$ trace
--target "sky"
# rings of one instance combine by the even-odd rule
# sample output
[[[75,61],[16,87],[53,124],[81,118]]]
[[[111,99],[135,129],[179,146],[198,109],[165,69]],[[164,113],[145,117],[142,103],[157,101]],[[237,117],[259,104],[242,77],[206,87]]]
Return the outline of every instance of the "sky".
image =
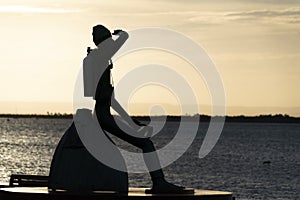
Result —
[[[230,0],[226,1],[216,0],[136,0],[112,1],[92,0],[88,1],[82,0],[73,1],[69,0],[45,0],[41,1],[29,0],[0,0],[0,53],[0,113],[10,113],[14,114],[29,113],[45,114],[49,112],[72,113],[72,107],[74,84],[83,59],[86,55],[86,47],[90,46],[94,48],[91,36],[91,28],[97,24],[103,24],[111,30],[117,29],[130,30],[147,27],[157,27],[171,29],[187,36],[203,47],[214,62],[221,78],[225,89],[227,115],[287,114],[300,117],[300,0],[287,1],[271,0]],[[193,77],[193,73],[188,70],[189,65],[175,56],[161,52],[144,51],[127,55],[115,64],[113,73],[115,84],[134,66],[147,63],[161,63],[172,66],[186,76],[191,81],[196,93],[201,114],[211,114],[211,97],[204,80]],[[178,114],[179,110],[178,102],[174,95],[160,87],[152,86],[143,88],[135,93],[130,100],[127,109],[131,115],[146,114],[152,104],[163,104],[168,114]],[[184,102],[186,114],[195,114],[193,110],[189,109],[189,102]],[[125,103],[123,99],[119,99],[121,103]]]

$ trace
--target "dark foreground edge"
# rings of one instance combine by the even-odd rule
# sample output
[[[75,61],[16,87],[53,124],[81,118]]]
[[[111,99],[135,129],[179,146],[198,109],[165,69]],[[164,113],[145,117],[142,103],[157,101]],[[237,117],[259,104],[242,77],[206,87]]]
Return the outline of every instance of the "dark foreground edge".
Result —
[[[132,199],[139,200],[137,199],[160,200],[172,200],[176,199],[185,200],[232,200],[232,193],[230,192],[215,191],[207,190],[195,190],[195,194],[145,194],[145,188],[129,188],[129,194],[122,194],[111,191],[97,191],[90,195],[77,195],[67,194],[63,192],[60,194],[49,194],[47,187],[6,187],[4,188],[0,188],[0,199],[3,200],[70,200],[118,200],[116,199],[125,200]]]
[[[184,200],[233,200],[232,193],[228,192],[207,190],[202,190],[194,189],[195,193],[191,194],[146,194],[145,191],[150,188],[129,188],[129,193],[119,193],[115,191],[95,191],[92,193],[82,195],[80,194],[71,194],[64,191],[58,191],[54,193],[49,193],[48,187],[48,176],[28,175],[19,175],[13,174],[10,178],[9,184],[0,184],[0,200],[118,200],[133,200],[145,199],[152,200],[173,200],[177,199]]]

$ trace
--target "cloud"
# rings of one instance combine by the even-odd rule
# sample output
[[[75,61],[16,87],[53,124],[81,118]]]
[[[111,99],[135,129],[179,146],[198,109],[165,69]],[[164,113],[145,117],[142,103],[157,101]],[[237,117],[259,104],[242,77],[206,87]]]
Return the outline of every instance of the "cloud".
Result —
[[[269,22],[282,23],[300,23],[300,7],[293,7],[295,8],[291,8],[280,10],[257,10],[238,12],[232,12],[225,15],[228,19],[235,20],[249,20],[247,21],[256,20],[261,20]]]
[[[207,24],[215,24],[224,23],[226,20],[227,22],[226,15],[224,12],[198,12],[198,13],[188,18],[188,21],[196,23]]]
[[[0,6],[0,13],[68,13],[79,12],[79,10],[71,10],[58,8],[42,7],[36,7],[21,5],[8,5],[6,6]]]
[[[223,24],[227,22],[236,21],[244,21],[265,23],[290,24],[300,24],[300,7],[295,7],[286,9],[278,10],[273,9],[253,10],[247,11],[225,12],[220,11],[218,12],[190,12],[188,17],[186,14],[188,21],[193,23],[210,24]]]

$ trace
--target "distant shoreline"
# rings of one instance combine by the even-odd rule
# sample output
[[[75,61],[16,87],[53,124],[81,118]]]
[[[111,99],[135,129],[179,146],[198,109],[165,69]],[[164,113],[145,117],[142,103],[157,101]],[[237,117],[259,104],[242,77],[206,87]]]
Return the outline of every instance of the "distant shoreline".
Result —
[[[287,115],[277,114],[275,115],[270,115],[248,116],[241,115],[237,116],[226,116],[225,122],[246,122],[269,123],[300,123],[300,117],[295,117]],[[70,114],[65,114],[56,113],[52,114],[0,114],[0,118],[34,118],[55,119],[72,119],[74,115]],[[189,121],[196,121],[199,116],[199,115],[195,115],[197,116],[151,116],[152,121],[153,120],[159,120],[164,119],[167,117],[167,121],[179,121],[182,119],[181,118],[186,120]],[[212,116],[204,115],[200,115],[200,121],[201,122],[208,122],[213,118],[223,118],[219,116],[210,117]],[[149,121],[151,117],[147,116],[133,116],[134,119],[142,121]]]

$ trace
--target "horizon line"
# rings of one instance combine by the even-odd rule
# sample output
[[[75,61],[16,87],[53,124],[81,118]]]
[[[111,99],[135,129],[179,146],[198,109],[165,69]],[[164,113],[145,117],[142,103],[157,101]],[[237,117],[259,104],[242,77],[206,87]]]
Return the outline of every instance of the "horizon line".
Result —
[[[300,116],[295,116],[287,114],[280,113],[272,114],[271,113],[267,114],[247,115],[242,114],[234,115],[224,115],[226,116],[216,115],[212,116],[212,115],[197,113],[199,114],[195,114],[177,115],[173,114],[169,115],[129,115],[132,117],[194,117],[198,115],[198,116],[215,117],[277,117],[279,116],[283,117],[296,118],[300,118]],[[0,118],[7,117],[23,117],[21,116],[28,117],[68,117],[73,115],[73,113],[67,113],[53,112],[55,113],[50,112],[46,114],[31,113],[25,114],[26,113],[21,114],[7,113],[0,113]]]
[[[21,101],[0,101],[0,114],[13,114],[20,115],[24,114],[35,115],[47,115],[47,113],[73,114],[73,106],[72,102],[62,101]],[[219,113],[226,116],[240,116],[242,115],[247,116],[272,115],[279,114],[292,116],[296,117],[300,117],[300,106],[256,106],[226,105],[225,108],[226,110],[224,114]],[[187,115],[201,114],[206,115],[216,115],[212,111],[213,108],[212,105],[206,104],[199,104],[197,110],[193,109],[190,104],[180,105],[185,109],[181,113],[177,110],[173,108],[175,105],[170,104],[161,102],[162,106],[167,106],[167,113],[162,113],[156,112],[151,115],[167,115],[167,114],[176,116],[188,114]],[[132,116],[136,116],[149,115],[149,109],[153,103],[140,103],[130,103],[123,108],[127,108],[127,109]]]

